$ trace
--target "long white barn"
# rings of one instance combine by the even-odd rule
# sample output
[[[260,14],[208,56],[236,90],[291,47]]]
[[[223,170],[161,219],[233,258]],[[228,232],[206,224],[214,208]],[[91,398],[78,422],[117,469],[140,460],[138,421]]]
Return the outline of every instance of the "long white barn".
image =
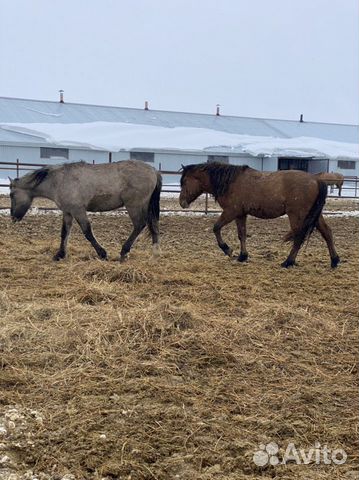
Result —
[[[216,114],[201,114],[152,110],[147,108],[141,109],[80,104],[0,97],[0,179],[12,174],[2,162],[19,162],[44,164],[83,160],[97,163],[135,158],[150,162],[158,169],[178,171],[182,165],[218,160],[235,164],[247,164],[260,170],[270,171],[292,168],[300,169],[315,173],[321,171],[335,171],[347,176],[359,176],[358,126],[350,125],[267,119],[227,116]]]

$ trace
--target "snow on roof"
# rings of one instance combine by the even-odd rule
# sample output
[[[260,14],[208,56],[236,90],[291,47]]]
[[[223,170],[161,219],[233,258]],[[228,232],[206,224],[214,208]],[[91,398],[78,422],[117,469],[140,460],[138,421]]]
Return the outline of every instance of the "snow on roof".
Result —
[[[302,137],[312,137],[343,142],[358,143],[358,125],[349,125],[287,120],[281,120],[233,116],[166,111],[148,110],[133,108],[93,105],[13,98],[0,97],[0,123],[61,123],[66,124],[100,122],[110,122],[165,127],[187,127],[202,128],[235,134],[287,138]]]
[[[357,159],[359,155],[359,148],[357,144],[341,142],[306,136],[294,138],[281,138],[274,135],[266,136],[235,134],[206,128],[188,127],[168,127],[127,123],[110,122],[70,123],[16,123],[0,124],[0,131],[30,136],[38,139],[43,143],[59,146],[74,146],[89,149],[112,151],[143,149],[156,149],[191,151],[225,152],[229,154],[244,153],[256,156],[295,156],[327,158],[340,158]]]

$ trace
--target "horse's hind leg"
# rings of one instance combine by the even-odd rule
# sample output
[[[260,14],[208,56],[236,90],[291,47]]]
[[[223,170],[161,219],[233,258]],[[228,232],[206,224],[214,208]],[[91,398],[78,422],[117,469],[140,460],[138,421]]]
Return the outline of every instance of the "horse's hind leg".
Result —
[[[236,218],[238,237],[240,241],[241,247],[240,255],[237,258],[239,262],[243,262],[247,260],[248,258],[248,253],[246,247],[246,221],[247,217],[246,216],[242,216]]]
[[[291,228],[291,232],[290,232],[285,236],[285,240],[289,240],[293,239],[293,245],[291,250],[287,258],[281,265],[282,267],[287,268],[296,265],[295,261],[300,248],[302,244],[297,238],[296,233],[300,231],[303,222],[300,219],[300,218],[292,214],[288,213],[288,216]]]
[[[159,230],[159,221],[156,219],[152,219],[152,221],[151,222],[147,222],[148,228],[150,232],[152,240],[153,250],[153,256],[156,256],[160,255],[160,251]]]
[[[331,229],[327,224],[324,219],[323,215],[321,215],[318,222],[317,228],[326,242],[327,244],[331,260],[331,267],[333,268],[337,267],[337,266],[340,261],[340,259],[336,251],[334,244],[333,237]]]
[[[221,234],[221,229],[226,225],[232,221],[233,221],[235,217],[236,216],[231,214],[224,211],[223,211],[213,228],[213,231],[216,237],[218,245],[227,256],[231,257],[233,250],[228,245],[228,244],[223,241]]]
[[[146,216],[147,218],[146,212],[142,211],[143,210],[138,211],[138,210],[127,207],[128,212],[133,224],[133,229],[130,235],[126,241],[123,245],[121,249],[120,256],[120,261],[123,262],[125,261],[130,250],[133,244],[146,225]]]
[[[80,227],[85,237],[91,244],[100,258],[106,260],[107,256],[106,250],[98,243],[92,231],[91,225],[85,210],[83,212],[82,210],[73,214]]]
[[[61,233],[61,241],[59,249],[55,255],[54,254],[53,260],[58,261],[66,257],[66,248],[68,239],[70,234],[73,221],[73,217],[71,214],[63,212],[63,221]]]

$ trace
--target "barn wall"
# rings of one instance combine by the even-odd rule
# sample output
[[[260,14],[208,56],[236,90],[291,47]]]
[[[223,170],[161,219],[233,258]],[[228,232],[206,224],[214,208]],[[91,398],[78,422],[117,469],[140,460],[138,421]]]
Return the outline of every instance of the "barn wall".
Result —
[[[261,160],[262,159],[249,156],[238,156],[232,155],[234,156],[229,156],[229,163],[233,164],[234,165],[247,165],[252,168],[256,169],[261,170]]]
[[[130,153],[127,151],[121,151],[119,152],[113,152],[112,155],[112,160],[113,162],[126,160],[130,159]]]
[[[104,163],[108,162],[108,152],[92,150],[78,149],[69,149],[69,161],[73,162],[80,161],[84,161],[90,163],[94,161],[97,163]]]
[[[176,171],[180,170],[182,164],[187,165],[193,163],[198,163],[207,162],[208,157],[207,153],[183,152],[156,152],[154,158],[153,166],[158,169]],[[56,164],[68,161],[62,158],[44,159],[40,159],[40,148],[36,147],[12,146],[0,145],[0,161],[15,162],[18,158],[20,162],[45,164],[50,163]],[[266,171],[277,171],[278,157],[269,157],[265,158],[234,154],[228,155],[230,164],[241,165],[246,164],[255,169]],[[104,163],[109,161],[109,152],[92,150],[69,148],[69,161],[78,161],[82,160],[91,163]],[[359,161],[356,161],[356,168],[351,170],[343,169],[339,169],[337,160],[329,160],[328,170],[341,173],[346,176],[359,176]],[[122,161],[130,158],[130,154],[128,151],[112,152],[112,161]],[[5,179],[7,176],[14,177],[16,172],[15,168],[0,166],[0,178]],[[164,184],[174,183],[178,183],[180,178],[180,174],[175,176],[171,175],[164,175]],[[20,175],[26,173],[26,169],[20,169]]]
[[[95,161],[96,162],[104,162],[108,161],[108,153],[106,152],[93,150],[79,149],[69,149],[69,159],[67,159],[60,157],[49,159],[40,158],[40,147],[30,147],[12,146],[0,145],[0,161],[15,162],[18,158],[20,162],[29,163],[38,163],[42,164],[53,163],[62,163],[68,161],[79,161],[81,160],[89,162]]]
[[[340,173],[345,176],[359,176],[359,161],[355,161],[355,168],[353,169],[342,169],[338,168],[338,161],[336,160],[330,160],[329,163],[329,172],[335,172]]]
[[[155,158],[154,167],[158,169],[172,171],[178,171],[182,168],[182,164],[187,165],[195,163],[202,163],[207,161],[207,155],[195,154],[178,153],[156,153]],[[180,173],[177,175],[163,175],[163,184],[179,184],[181,174]]]
[[[263,171],[277,171],[278,167],[278,157],[267,157],[263,159]]]
[[[16,162],[18,158],[20,163],[32,163],[45,165],[48,164],[58,164],[83,160],[90,163],[95,159],[95,163],[102,163],[108,161],[108,153],[94,150],[76,149],[69,149],[69,160],[61,157],[54,157],[51,159],[40,158],[40,147],[32,147],[12,146],[0,145],[0,162]],[[12,178],[16,176],[16,166],[10,166],[0,165],[0,179],[7,179],[8,175]],[[19,176],[23,175],[30,170],[25,167],[20,165]],[[37,167],[29,167],[31,170]],[[4,183],[1,180],[0,183]]]
[[[26,147],[14,146],[0,145],[0,161],[15,162],[18,158],[20,162],[33,163],[39,163],[40,157],[40,147]]]
[[[19,158],[19,162],[30,163],[41,163],[45,164],[47,162],[40,161],[40,153],[40,149],[37,147],[28,147],[10,146],[0,145],[0,162],[16,162]],[[0,183],[7,183],[7,178],[8,176],[12,178],[16,177],[16,167],[0,165]],[[20,166],[19,176],[25,174],[28,170]],[[2,181],[6,178],[6,182]]]

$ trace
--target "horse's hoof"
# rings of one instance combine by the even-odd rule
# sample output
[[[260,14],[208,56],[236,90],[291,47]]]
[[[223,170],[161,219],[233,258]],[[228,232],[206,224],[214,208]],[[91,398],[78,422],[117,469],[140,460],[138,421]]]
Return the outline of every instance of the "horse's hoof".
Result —
[[[61,253],[56,253],[53,257],[53,261],[59,261],[65,258],[65,255]]]
[[[221,244],[220,247],[225,255],[229,257],[233,257],[232,256],[233,251],[231,247],[227,246],[229,245],[225,243],[223,244]]]
[[[98,252],[98,255],[101,260],[106,260],[104,261],[108,260],[107,253],[105,250],[102,250]]]
[[[233,249],[230,247],[226,248],[224,251],[225,255],[231,258],[233,254]]]
[[[248,260],[248,255],[247,253],[243,254],[245,253],[239,253],[241,254],[237,257],[237,261],[240,262],[244,262]]]
[[[294,261],[290,260],[286,260],[280,265],[284,268],[289,268],[297,265],[298,264]]]
[[[121,264],[126,262],[128,259],[127,255],[125,256],[120,256],[120,259],[119,260]]]
[[[336,268],[340,262],[340,258],[341,257],[337,256],[331,259],[331,266],[332,268]]]

